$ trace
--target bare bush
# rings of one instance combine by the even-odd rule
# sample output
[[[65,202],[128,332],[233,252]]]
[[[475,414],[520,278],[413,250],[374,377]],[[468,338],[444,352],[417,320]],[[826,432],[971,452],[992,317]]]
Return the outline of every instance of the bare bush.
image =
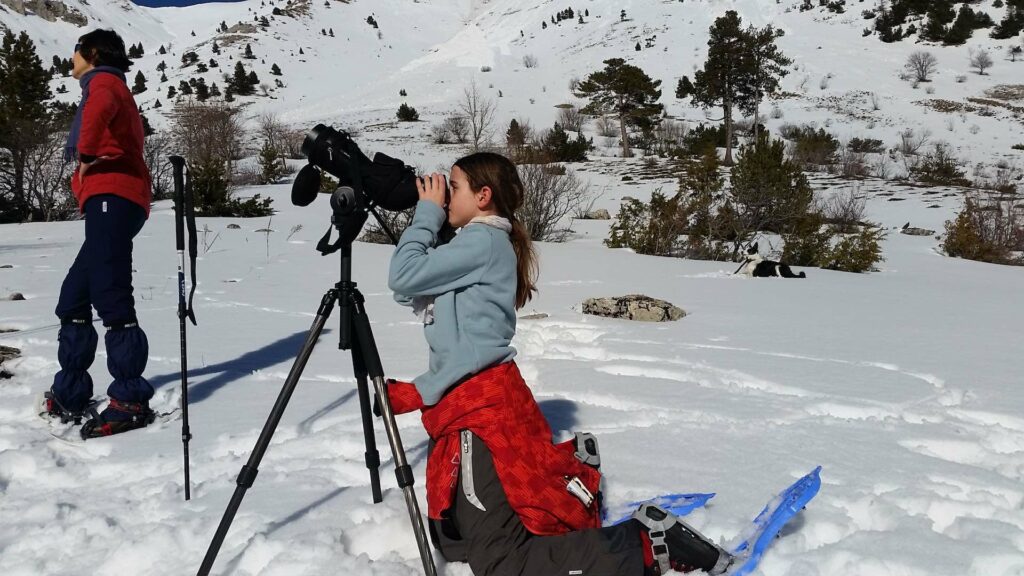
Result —
[[[918,82],[930,82],[932,75],[936,72],[937,66],[937,60],[934,55],[926,51],[914,51],[908,58],[904,66],[908,73]]]
[[[597,120],[595,124],[599,135],[606,138],[614,138],[619,136],[619,128],[617,122],[613,119],[606,116],[600,116]]]
[[[1021,205],[1003,201],[994,196],[985,197],[974,195],[967,198],[963,209],[954,220],[947,221],[945,226],[946,236],[942,245],[948,255],[968,259],[1001,264],[1024,265],[1024,218],[1021,213]]]
[[[536,68],[538,65],[538,61],[535,55],[529,54],[523,56],[523,64],[525,68]]]
[[[993,66],[993,61],[988,51],[983,49],[970,53],[970,66],[976,70],[981,75],[985,75],[985,70]]]
[[[468,140],[470,130],[470,126],[466,117],[456,114],[451,114],[443,121],[443,126],[452,137],[456,143],[465,144]]]
[[[854,178],[863,177],[869,175],[869,170],[866,153],[855,150],[848,146],[840,146],[838,153],[838,158],[837,171],[844,176]]]
[[[565,130],[580,133],[583,129],[587,118],[581,113],[579,108],[575,106],[571,106],[567,108],[560,108],[557,121]]]
[[[162,132],[157,132],[145,138],[143,151],[144,159],[151,176],[151,185],[154,199],[165,199],[170,197],[172,192],[172,169],[168,159],[173,147],[173,141],[169,134]]]
[[[289,159],[303,159],[307,157],[302,150],[302,146],[307,133],[304,129],[289,129],[283,135],[282,144],[283,148],[281,151],[284,156]]]
[[[78,206],[70,188],[70,178],[74,165],[63,160],[64,147],[67,137],[67,132],[58,132],[48,136],[36,146],[29,149],[25,162],[24,183],[25,194],[30,205],[33,217],[45,221],[63,220],[73,217],[78,211]]]
[[[479,151],[487,142],[491,136],[496,115],[496,106],[494,102],[481,94],[474,80],[464,91],[464,96],[460,104],[460,109],[469,127],[469,141],[472,151]]]
[[[880,105],[880,101],[878,95],[874,92],[870,93],[870,97],[872,108],[872,110],[877,111],[881,109]]]
[[[858,227],[864,219],[866,199],[859,197],[852,187],[831,196],[821,204],[821,212],[826,222],[832,225],[838,233],[852,233],[857,231]]]
[[[666,118],[655,128],[655,153],[668,152],[673,148],[680,147],[687,133],[687,125],[683,122]]]
[[[378,211],[384,224],[394,235],[396,239],[399,238],[409,225],[415,212],[415,208],[411,208],[403,211]],[[379,244],[393,244],[392,240],[385,230],[374,217],[359,240],[365,242]]]
[[[528,230],[532,239],[538,241],[562,242],[566,240],[570,231],[565,220],[567,216],[579,210],[581,206],[585,205],[591,195],[589,185],[578,178],[573,170],[565,170],[563,174],[559,174],[560,170],[551,170],[549,166],[535,164],[519,165],[518,170],[525,189],[524,203],[520,213],[520,218]]]
[[[430,133],[430,141],[435,144],[450,144],[453,137],[445,122],[441,122],[431,126]]]
[[[908,128],[900,133],[900,141],[897,147],[898,151],[905,156],[915,156],[919,154],[922,147],[928,143],[931,137],[931,133],[929,129],[924,129],[916,133],[913,128]]]
[[[224,103],[210,102],[202,103],[191,99],[179,103],[171,115],[173,121],[172,136],[189,162],[196,165],[206,164],[211,160],[225,162],[228,175],[232,173],[234,161],[241,156],[245,132],[238,114],[239,110]]]

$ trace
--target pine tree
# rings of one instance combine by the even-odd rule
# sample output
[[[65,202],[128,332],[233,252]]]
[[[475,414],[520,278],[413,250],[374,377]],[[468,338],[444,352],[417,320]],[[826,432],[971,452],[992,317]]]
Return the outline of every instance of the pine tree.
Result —
[[[156,67],[156,70],[162,72],[166,70],[166,65],[165,61],[161,61]]]
[[[282,72],[278,65],[276,63],[272,65],[271,70],[271,74],[277,76],[281,76]]]
[[[176,97],[177,93],[175,86],[171,85],[168,89],[167,96],[168,99],[173,99]]]
[[[153,103],[153,108],[156,109],[160,108],[163,106],[160,100],[158,98],[154,104]]]
[[[249,83],[248,76],[241,62],[236,62],[234,72],[229,86],[234,94],[243,95],[247,95],[252,94],[253,90],[252,85]]]
[[[948,31],[946,25],[954,21],[956,15],[952,8],[952,4],[945,0],[941,0],[933,3],[927,14],[927,20],[921,31],[920,35],[922,39],[935,42],[939,42],[944,39]]]
[[[280,161],[278,151],[272,146],[270,141],[266,140],[260,151],[259,161],[261,168],[260,184],[275,184],[283,175],[283,170]]]
[[[304,55],[304,52],[302,48],[300,46],[299,53],[300,55]]]
[[[6,154],[11,177],[6,189],[0,189],[0,221],[19,221],[29,216],[30,208],[25,183],[25,175],[30,151],[47,137],[48,131],[44,128],[50,121],[51,117],[47,105],[52,97],[49,87],[50,76],[36,52],[34,43],[23,30],[17,37],[9,30],[4,33],[0,51],[0,159]]]
[[[138,71],[134,78],[134,84],[132,88],[132,94],[141,94],[147,90],[146,79],[142,72]]]
[[[193,94],[193,89],[189,82],[183,80],[179,82],[178,90],[181,95],[188,96]]]
[[[635,51],[641,51],[641,46],[639,42],[637,42],[635,46]]]
[[[741,19],[735,11],[731,10],[716,20],[710,29],[708,56],[703,69],[697,71],[692,82],[684,75],[676,87],[676,98],[692,98],[693,102],[706,108],[722,106],[726,133],[726,155],[723,163],[732,165],[733,113],[735,108],[752,115],[757,113],[761,98],[777,90],[779,78],[787,73],[785,68],[790,62],[777,48],[774,42],[782,32],[767,25],[763,30],[749,27],[745,30],[741,28]]]
[[[965,4],[960,9],[955,20],[948,30],[943,40],[945,45],[962,45],[972,36],[975,26],[976,16],[973,10]]]
[[[215,39],[212,44],[212,45],[211,49],[213,53],[219,55],[221,52],[220,48]]]
[[[168,79],[165,73],[162,73],[161,75],[160,82],[163,83],[167,82],[168,80]]]
[[[200,77],[196,82],[195,89],[196,99],[201,102],[205,101],[209,98],[210,94],[209,89],[205,82],[204,78]]]
[[[398,109],[396,115],[399,121],[406,122],[411,122],[419,120],[418,112],[413,108],[404,103],[402,103]]]
[[[785,143],[781,140],[769,141],[767,135],[761,135],[757,144],[748,145],[741,149],[740,159],[732,169],[730,179],[731,184],[730,197],[746,225],[746,229],[753,231],[768,231],[783,234],[791,232],[807,213],[813,201],[813,191],[799,165],[785,156]]]
[[[266,16],[261,16],[259,20],[260,26],[264,27],[265,28],[269,27],[270,23]]]
[[[332,27],[328,30],[328,34],[330,37],[334,37],[335,35]]]
[[[625,21],[626,19],[626,10],[624,9],[622,9],[620,15],[620,21]]]
[[[255,57],[252,52],[251,45],[247,43],[245,47],[244,56],[245,59],[255,59]]]
[[[221,92],[216,82],[213,82],[209,88],[209,95],[212,97],[221,97]]]
[[[162,44],[157,52],[161,55],[165,55],[167,53],[166,49]]]
[[[547,27],[547,23],[548,22],[544,21],[542,23],[542,29],[546,29]]]
[[[589,74],[587,79],[579,84],[574,92],[577,97],[591,99],[590,103],[583,109],[583,113],[599,115],[607,113],[615,113],[619,116],[623,156],[632,157],[627,131],[627,125],[637,126],[643,130],[649,129],[659,122],[664,106],[656,102],[661,97],[660,80],[653,80],[639,68],[625,63],[623,59],[616,58],[603,61],[606,69]]]
[[[257,75],[254,70],[249,72],[247,77],[247,81],[250,86],[253,87],[257,86],[259,84],[259,80]]]

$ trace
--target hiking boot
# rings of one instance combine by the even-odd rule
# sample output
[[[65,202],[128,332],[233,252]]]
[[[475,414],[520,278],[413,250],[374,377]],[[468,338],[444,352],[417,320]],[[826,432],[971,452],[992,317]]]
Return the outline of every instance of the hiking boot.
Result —
[[[652,504],[644,504],[634,513],[633,518],[641,524],[641,537],[644,542],[645,564],[648,576],[665,576],[669,571],[687,572],[701,570],[713,575],[724,574],[733,563],[734,557],[667,510]]]
[[[138,403],[124,402],[111,398],[108,405],[101,413],[96,413],[95,409],[90,410],[91,418],[82,426],[81,435],[83,439],[97,438],[117,434],[144,427],[153,422],[156,416],[146,403]]]
[[[81,424],[88,408],[78,411],[67,409],[57,398],[52,391],[45,391],[43,397],[43,408],[44,414],[53,419],[58,419],[63,424],[72,423],[76,425]]]

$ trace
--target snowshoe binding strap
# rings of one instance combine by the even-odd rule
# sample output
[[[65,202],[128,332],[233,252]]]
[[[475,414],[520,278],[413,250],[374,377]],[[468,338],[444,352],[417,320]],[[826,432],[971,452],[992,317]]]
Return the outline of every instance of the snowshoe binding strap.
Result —
[[[711,575],[724,574],[733,563],[734,557],[719,547],[674,514],[657,505],[645,503],[632,516],[647,529],[657,573],[663,575],[674,569],[685,572],[700,569]]]
[[[76,425],[81,424],[85,411],[71,411],[64,407],[51,391],[46,391],[44,394],[44,409],[46,414],[52,418],[58,418],[63,425],[70,422]]]
[[[660,575],[668,574],[671,570],[671,564],[668,547],[665,538],[668,528],[674,525],[677,519],[674,515],[660,507],[652,504],[644,504],[634,513],[633,518],[640,522],[647,530],[649,540],[650,539],[653,556],[657,570]]]
[[[576,449],[575,457],[582,462],[596,469],[600,469],[601,462],[597,440],[592,433],[576,432],[573,442]]]
[[[107,410],[112,409],[126,414],[130,414],[130,418],[121,420],[108,420],[101,414],[96,412],[95,408],[90,408],[89,412],[90,418],[81,428],[81,437],[85,440],[107,436],[145,427],[155,420],[156,414],[144,404],[139,403],[121,402],[111,398]]]

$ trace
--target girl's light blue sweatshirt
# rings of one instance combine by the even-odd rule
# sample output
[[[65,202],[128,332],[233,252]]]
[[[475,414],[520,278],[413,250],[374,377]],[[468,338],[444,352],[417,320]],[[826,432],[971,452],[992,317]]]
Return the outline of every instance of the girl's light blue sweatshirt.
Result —
[[[463,227],[450,243],[437,247],[438,234],[446,218],[444,210],[434,202],[419,200],[411,223],[402,235],[390,263],[389,286],[400,304],[411,305],[414,297],[433,297],[433,322],[425,323],[424,330],[429,349],[429,370],[412,381],[427,406],[437,403],[446,390],[461,379],[489,367],[512,359],[517,352],[509,345],[516,329],[515,300],[517,284],[517,261],[508,232],[483,223],[472,223]]]

